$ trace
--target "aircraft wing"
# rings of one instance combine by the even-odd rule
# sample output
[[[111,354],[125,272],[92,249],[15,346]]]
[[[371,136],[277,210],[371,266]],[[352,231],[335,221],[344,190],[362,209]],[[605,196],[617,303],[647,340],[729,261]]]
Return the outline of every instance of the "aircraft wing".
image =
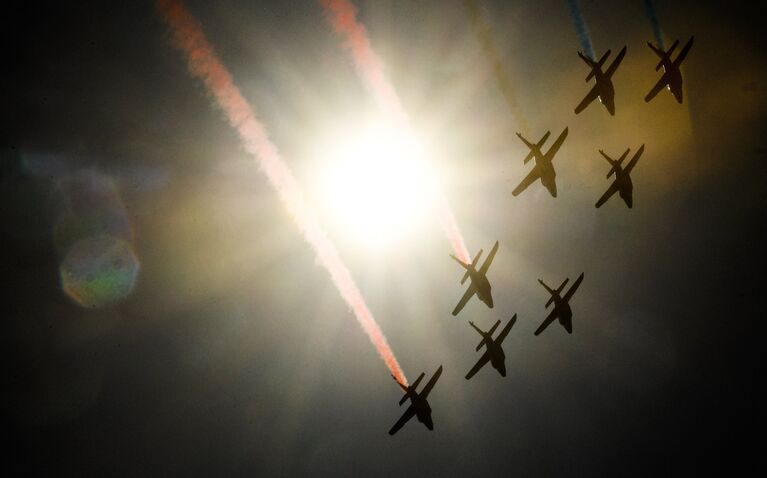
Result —
[[[621,50],[608,68],[605,72],[605,76],[610,79],[615,72],[625,56],[627,49],[625,45]]]
[[[526,188],[540,177],[539,168],[536,166],[522,181],[513,191],[512,194],[515,197],[522,193]]]
[[[487,349],[485,352],[476,364],[470,370],[465,377],[467,381],[472,378],[480,369],[490,361],[491,355]]]
[[[408,421],[416,414],[415,406],[411,402],[411,404],[408,408],[400,418],[393,426],[389,431],[389,435],[393,435]]]
[[[472,282],[452,312],[452,315],[455,316],[463,309],[466,304],[476,292],[476,288]]]
[[[619,189],[618,181],[616,178],[604,194],[600,198],[595,205],[596,209],[600,207]]]
[[[546,154],[546,156],[551,162],[558,151],[566,138],[568,134],[568,128],[565,128],[557,139],[549,149]]]
[[[644,145],[642,145],[637,151],[632,158],[629,163],[624,170],[626,173],[630,173],[630,172],[636,164],[638,161],[644,150]]]
[[[554,307],[544,321],[534,333],[535,336],[537,336],[547,328],[550,324],[552,322],[557,318],[558,314],[558,310]]]
[[[430,392],[434,386],[441,375],[443,369],[441,364],[440,366],[432,377],[419,394],[419,396],[426,400]]]
[[[591,90],[578,105],[575,109],[575,114],[579,114],[582,111],[592,102],[598,97],[598,92],[596,84]]]
[[[496,329],[501,322],[499,319],[488,331],[487,333],[492,337],[493,334]]]
[[[516,313],[496,338],[495,341],[496,343],[501,344],[511,329],[514,324],[515,324],[517,316],[516,317]]]
[[[677,67],[679,67],[682,62],[686,57],[690,50],[693,44],[694,38],[695,37],[691,37],[691,39],[690,39],[682,50],[674,61],[673,64]]]
[[[481,267],[479,273],[486,274],[498,249],[499,243],[497,240],[492,249]]]
[[[570,288],[563,298],[564,301],[566,302],[570,300],[581,283],[584,277],[584,273],[581,273],[577,280],[575,282]]]
[[[646,103],[647,102],[651,101],[663,88],[667,86],[668,82],[666,72],[661,77],[656,84],[646,96],[644,99]]]

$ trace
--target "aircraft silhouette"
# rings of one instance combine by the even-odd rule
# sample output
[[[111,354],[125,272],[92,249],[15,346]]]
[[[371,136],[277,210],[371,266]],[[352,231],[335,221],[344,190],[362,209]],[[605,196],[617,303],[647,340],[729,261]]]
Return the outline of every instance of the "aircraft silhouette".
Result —
[[[595,85],[581,102],[575,109],[575,114],[578,114],[586,108],[597,96],[611,115],[615,114],[614,96],[615,92],[611,78],[617,69],[626,54],[627,47],[624,46],[609,67],[603,72],[601,68],[612,51],[608,50],[597,63],[587,57],[580,52],[578,52],[579,57],[591,67],[591,71],[586,78],[587,83],[593,76],[595,79]]]
[[[564,296],[559,296],[570,278],[568,278],[555,290],[551,289],[539,278],[540,284],[552,295],[546,304],[547,309],[553,301],[554,307],[544,321],[535,332],[534,335],[538,335],[549,326],[551,322],[558,318],[561,325],[566,329],[568,333],[572,334],[572,313],[569,302],[585,276],[582,272],[580,275]]]
[[[499,372],[502,377],[506,377],[505,354],[502,348],[502,343],[505,338],[516,321],[517,316],[515,314],[495,339],[492,338],[492,334],[501,322],[500,319],[493,325],[489,331],[485,332],[480,329],[471,321],[469,323],[483,338],[477,346],[475,351],[479,351],[484,344],[486,348],[483,355],[467,374],[465,378],[468,380],[474,376],[483,366],[489,362]]]
[[[615,174],[615,179],[604,194],[600,198],[595,205],[596,209],[600,207],[617,191],[628,207],[632,209],[633,203],[633,184],[630,175],[631,171],[638,161],[644,150],[644,143],[634,155],[625,168],[622,168],[621,164],[626,158],[631,149],[627,149],[617,161],[612,159],[601,149],[599,151],[612,166],[607,175],[608,180],[611,175]]]
[[[470,285],[452,312],[452,316],[456,316],[463,308],[472,296],[476,293],[479,299],[486,304],[489,308],[493,308],[493,301],[491,291],[491,286],[486,276],[486,274],[499,247],[499,242],[496,241],[489,255],[479,270],[475,268],[482,254],[483,250],[479,250],[471,264],[465,264],[451,253],[450,257],[460,264],[466,271],[461,281],[463,285],[468,278],[472,279]]]
[[[672,63],[670,56],[680,42],[677,39],[668,50],[664,52],[662,48],[657,48],[647,41],[648,47],[660,57],[660,61],[656,67],[657,72],[662,65],[664,73],[662,76],[645,98],[645,102],[650,102],[665,86],[673,94],[679,104],[683,103],[683,80],[680,69],[680,65],[687,55],[693,44],[694,38],[692,36]]]
[[[419,394],[416,389],[426,374],[422,372],[418,378],[409,386],[402,384],[392,374],[392,377],[404,391],[405,393],[399,402],[400,407],[409,398],[411,403],[405,412],[389,431],[389,435],[394,435],[401,427],[415,415],[419,421],[423,423],[429,430],[433,430],[433,422],[431,416],[431,408],[427,400],[428,395],[441,375],[443,369],[441,364],[435,373]]]
[[[568,128],[565,128],[558,138],[545,154],[543,154],[541,148],[551,134],[548,130],[538,143],[534,144],[527,140],[519,133],[516,134],[531,150],[524,159],[525,165],[531,158],[535,158],[535,165],[532,170],[513,191],[512,195],[516,197],[521,193],[531,184],[536,180],[540,178],[541,183],[548,189],[552,197],[557,197],[557,190],[555,178],[556,174],[552,162],[555,154],[557,153],[568,134]]]

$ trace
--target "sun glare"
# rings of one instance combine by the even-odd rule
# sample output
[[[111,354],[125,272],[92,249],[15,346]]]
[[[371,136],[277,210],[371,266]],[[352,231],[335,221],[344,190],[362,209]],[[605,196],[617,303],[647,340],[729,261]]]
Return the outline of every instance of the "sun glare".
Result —
[[[406,239],[415,233],[418,225],[430,220],[428,216],[433,207],[436,185],[435,178],[423,147],[413,135],[403,129],[378,123],[355,128],[341,135],[333,134],[334,140],[327,149],[328,157],[323,161],[320,184],[323,200],[322,209],[349,237],[370,247],[380,248]]]

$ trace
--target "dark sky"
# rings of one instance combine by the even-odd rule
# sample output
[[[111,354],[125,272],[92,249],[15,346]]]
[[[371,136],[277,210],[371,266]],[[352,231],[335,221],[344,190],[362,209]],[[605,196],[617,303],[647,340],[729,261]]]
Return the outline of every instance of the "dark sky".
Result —
[[[0,29],[5,45],[0,196],[2,303],[0,346],[6,389],[1,403],[7,467],[27,474],[130,475],[350,475],[357,476],[576,475],[686,471],[752,464],[764,413],[757,406],[761,322],[767,144],[767,68],[762,15],[744,2],[655,2],[666,39],[696,37],[685,65],[686,103],[680,106],[664,91],[649,105],[641,100],[656,80],[655,57],[643,44],[653,36],[642,2],[580,1],[597,53],[629,45],[626,59],[616,74],[616,117],[596,103],[577,117],[571,111],[586,92],[586,68],[575,54],[580,45],[564,0],[537,2],[481,2],[533,139],[569,126],[570,134],[555,162],[560,195],[555,200],[538,184],[514,199],[510,192],[527,171],[516,128],[461,2],[355,2],[413,124],[439,158],[443,187],[472,252],[499,239],[501,247],[489,274],[497,306],[491,311],[474,298],[457,319],[449,314],[464,289],[436,219],[421,224],[406,243],[372,251],[349,236],[328,216],[326,226],[409,378],[444,365],[445,372],[430,397],[436,429],[431,433],[413,419],[393,438],[385,433],[403,411],[396,405],[401,393],[252,159],[175,50],[151,2],[64,2],[8,8]],[[210,40],[310,197],[324,132],[373,111],[374,105],[315,2],[189,2]],[[117,237],[113,251],[132,250],[140,266],[134,288],[122,300],[100,307],[81,307],[64,292],[60,272],[77,240],[95,231]],[[509,374],[504,379],[488,366],[469,382],[462,378],[479,356],[469,318],[485,328],[516,313],[520,318],[504,344]],[[593,204],[608,185],[599,147],[615,156],[644,144],[647,149],[634,171],[634,209],[628,210],[616,196],[598,211]],[[585,279],[573,301],[573,335],[555,324],[534,338],[548,296],[535,279],[557,284],[584,271]],[[131,257],[114,251],[112,266],[125,268]],[[64,214],[68,204],[79,201],[77,219]]]

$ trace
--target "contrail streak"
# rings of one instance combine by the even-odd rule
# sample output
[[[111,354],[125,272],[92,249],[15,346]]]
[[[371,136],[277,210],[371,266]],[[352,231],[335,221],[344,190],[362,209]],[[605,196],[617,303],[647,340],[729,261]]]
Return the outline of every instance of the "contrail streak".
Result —
[[[587,26],[579,6],[577,0],[566,0],[573,21],[581,44],[581,48],[588,57],[593,60],[596,60],[593,47],[588,30]]]
[[[185,54],[190,74],[201,79],[232,127],[238,132],[246,151],[258,159],[261,169],[266,175],[306,240],[314,250],[318,261],[328,272],[333,282],[393,375],[405,384],[406,378],[384,336],[367,306],[348,269],[341,260],[335,247],[320,227],[315,212],[306,201],[296,180],[287,166],[282,160],[276,147],[268,137],[264,127],[256,118],[250,106],[233,82],[231,75],[218,59],[212,47],[205,37],[200,25],[180,0],[157,0],[158,10],[169,26],[172,33],[174,45]]]
[[[346,40],[346,46],[351,52],[357,73],[382,110],[399,124],[408,125],[409,121],[406,113],[395,90],[384,74],[381,60],[373,51],[364,26],[356,19],[356,8],[347,0],[318,0],[325,10],[327,18],[336,33]],[[458,258],[465,262],[472,261],[462,235],[445,196],[440,194],[436,204],[441,225],[451,244]]]
[[[493,70],[500,89],[512,114],[517,122],[522,134],[526,135],[529,131],[528,124],[519,107],[516,96],[491,35],[491,30],[481,13],[478,3],[474,0],[463,0],[469,12],[471,19],[472,28],[487,58],[493,66]]]
[[[661,49],[665,50],[664,38],[654,6],[652,0],[644,0],[644,4],[647,16],[651,24],[656,43]]]

